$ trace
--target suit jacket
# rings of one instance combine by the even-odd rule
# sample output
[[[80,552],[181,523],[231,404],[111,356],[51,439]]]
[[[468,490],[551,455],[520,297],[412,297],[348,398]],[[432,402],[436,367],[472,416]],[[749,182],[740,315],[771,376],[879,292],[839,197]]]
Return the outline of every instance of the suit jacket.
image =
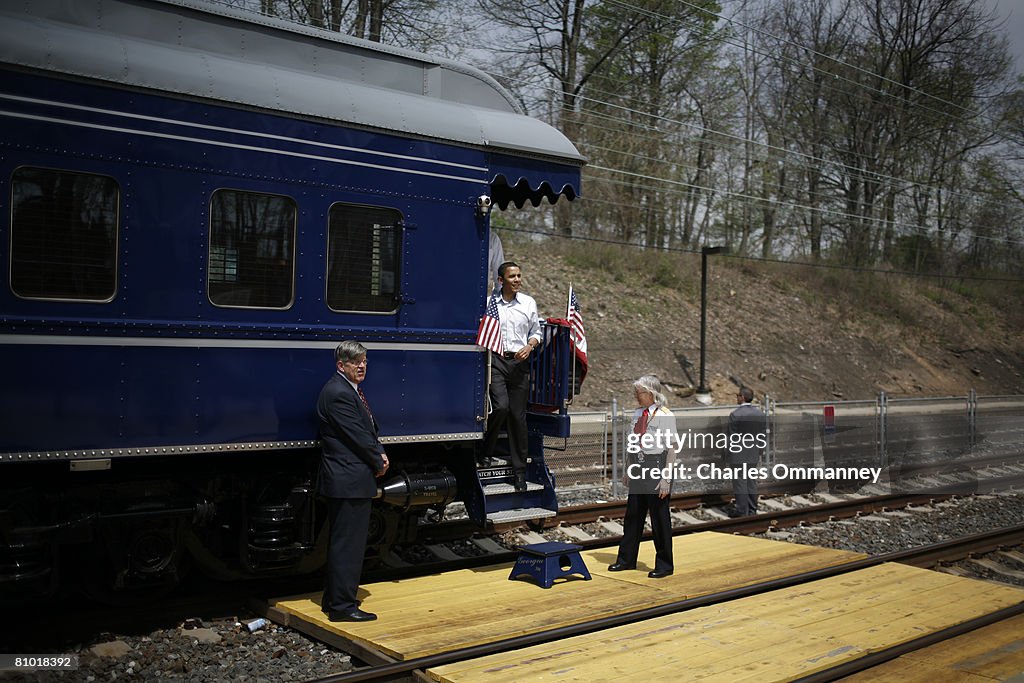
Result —
[[[378,439],[378,427],[367,412],[355,390],[345,377],[336,372],[323,388],[316,403],[320,427],[319,433],[322,446],[322,456],[317,491],[322,495],[334,498],[373,498],[377,492],[376,473],[383,469],[381,454],[385,451]]]
[[[766,434],[765,415],[758,407],[751,404],[742,404],[731,413],[728,420],[730,440],[740,438],[732,435],[751,435],[745,440],[752,444],[757,442],[757,435]],[[736,451],[730,448],[728,452],[729,463],[737,464],[756,464],[763,450],[758,445]]]

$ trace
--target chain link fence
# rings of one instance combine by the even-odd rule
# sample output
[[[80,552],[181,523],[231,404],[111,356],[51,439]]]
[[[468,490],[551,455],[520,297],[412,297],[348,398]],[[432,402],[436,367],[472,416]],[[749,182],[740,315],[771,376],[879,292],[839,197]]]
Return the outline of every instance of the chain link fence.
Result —
[[[957,480],[960,492],[971,459],[994,457],[1018,458],[1024,450],[1024,395],[978,396],[973,391],[965,396],[893,399],[881,392],[875,399],[828,402],[780,402],[769,396],[760,404],[765,414],[767,446],[758,468],[764,470],[766,484],[786,484],[788,493],[838,493],[862,490],[867,493],[884,493],[923,485],[915,473],[923,467],[938,468],[944,473],[925,480],[927,486]],[[626,496],[625,478],[633,410],[614,401],[607,411],[572,413],[572,432],[567,439],[546,439],[546,459],[560,489],[606,487],[612,499]],[[683,441],[676,459],[686,466],[689,476],[676,476],[674,492],[730,492],[732,479],[727,451],[728,417],[736,405],[675,408],[677,436]]]
[[[571,414],[571,435],[567,438],[545,437],[545,461],[555,477],[556,484],[559,489],[577,488],[594,488],[607,486],[610,468],[610,414],[605,412],[577,412]]]

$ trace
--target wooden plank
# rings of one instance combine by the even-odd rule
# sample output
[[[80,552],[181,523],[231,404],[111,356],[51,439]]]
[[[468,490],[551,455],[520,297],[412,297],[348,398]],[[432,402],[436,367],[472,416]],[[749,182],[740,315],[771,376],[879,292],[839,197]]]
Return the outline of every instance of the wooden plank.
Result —
[[[937,681],[1009,681],[1024,674],[1024,615],[1018,615],[949,640],[909,653],[872,669],[841,679],[850,683],[880,683],[896,680],[907,683],[933,683]]]
[[[731,642],[731,650],[705,656],[701,664],[710,673],[721,673],[725,667],[734,680],[776,679],[782,675],[774,663],[784,661],[789,675],[805,675],[868,651],[880,649],[921,636],[1024,600],[1024,592],[1011,588],[993,591],[988,583],[953,579],[924,570],[900,565],[883,566],[814,583],[814,601],[807,600],[807,587],[795,587],[733,603],[726,607],[749,616]],[[886,590],[872,596],[868,604],[860,605],[861,592],[848,592],[852,579],[861,578],[851,587],[856,591],[859,586],[878,587],[878,576],[887,577]],[[826,644],[825,650],[808,648],[803,640]],[[791,642],[779,642],[779,633],[791,635]],[[971,599],[961,601],[959,593],[966,593]]]
[[[887,670],[889,675],[879,678],[867,678],[847,677],[838,680],[843,681],[877,681],[877,683],[892,683],[895,679],[902,683],[993,683],[993,680],[1007,680],[1005,679],[995,679],[966,672],[960,672],[944,668],[940,666],[932,666],[925,663],[903,662],[899,658],[896,662],[902,662],[897,667]]]
[[[274,600],[271,604],[301,620],[313,622],[329,632],[395,659],[408,659],[458,647],[466,647],[597,618],[616,615],[690,597],[724,590],[863,557],[859,554],[711,532],[674,538],[677,567],[676,575],[663,579],[649,579],[644,571],[607,573],[607,565],[615,560],[615,548],[586,551],[582,555],[594,580],[570,579],[545,590],[528,581],[508,581],[512,565],[508,564],[432,575],[411,580],[366,584],[359,589],[364,608],[379,614],[380,620],[356,624],[327,623],[319,609],[319,593]],[[654,563],[653,543],[642,543],[640,562]]]
[[[801,572],[844,563],[864,558],[864,554],[713,532],[704,532],[675,538],[673,548],[675,571],[673,576],[660,579],[650,579],[645,575],[654,565],[655,551],[651,542],[641,544],[637,571],[609,573],[606,567],[616,560],[616,548],[583,551],[581,555],[592,575],[601,575],[641,585],[652,585],[673,594],[691,597],[717,592],[726,589],[749,585]]]
[[[704,677],[734,681],[782,680],[812,673],[858,657],[863,654],[965,621],[981,613],[1024,601],[1024,591],[898,565],[883,565],[858,572],[747,598],[562,641],[433,669],[426,673],[439,681],[503,681],[513,670],[517,678],[566,680],[603,680],[698,679]],[[860,606],[858,589],[867,595],[866,604]]]
[[[389,585],[386,597],[374,598],[380,586],[368,586],[364,607],[376,611],[382,618],[374,622],[331,624],[325,627],[355,641],[364,641],[390,656],[403,659],[421,656],[452,647],[464,647],[596,617],[612,615],[658,603],[664,598],[657,590],[633,585],[628,591],[617,590],[621,583],[606,579],[567,582],[546,590],[525,581],[508,581],[509,565],[499,582],[467,572],[456,577],[448,576],[442,581],[427,581],[421,596],[407,585],[398,590]],[[302,604],[283,601],[276,604],[307,620],[322,621],[323,617],[311,603]],[[560,609],[545,608],[545,601],[556,601]],[[605,583],[604,588],[589,585],[597,582]]]
[[[279,624],[299,631],[315,639],[352,655],[364,662],[373,665],[380,665],[394,663],[396,659],[382,652],[368,643],[363,641],[350,639],[344,633],[325,627],[331,625],[321,613],[321,618],[316,620],[310,619],[298,618],[290,611],[268,604],[261,611],[266,618]]]

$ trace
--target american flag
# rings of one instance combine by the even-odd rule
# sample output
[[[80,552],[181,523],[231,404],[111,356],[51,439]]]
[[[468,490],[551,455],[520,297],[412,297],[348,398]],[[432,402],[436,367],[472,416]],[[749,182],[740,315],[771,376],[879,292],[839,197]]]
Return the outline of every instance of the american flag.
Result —
[[[572,337],[574,341],[576,349],[576,353],[585,367],[587,364],[587,341],[579,304],[571,284],[569,288],[568,308],[566,317],[570,325]]]
[[[501,328],[496,299],[496,296],[489,296],[486,311],[480,322],[476,342],[477,345],[484,347],[495,353],[503,354],[503,344]]]

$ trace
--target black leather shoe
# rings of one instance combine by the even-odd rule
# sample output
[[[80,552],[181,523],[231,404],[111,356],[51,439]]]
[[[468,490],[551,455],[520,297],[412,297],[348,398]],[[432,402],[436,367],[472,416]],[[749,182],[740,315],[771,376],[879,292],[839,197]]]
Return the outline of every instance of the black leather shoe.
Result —
[[[333,611],[327,614],[330,622],[362,622],[376,620],[378,615],[364,611],[358,608],[354,608],[351,610],[343,612]]]
[[[669,569],[667,570],[653,570],[648,573],[648,577],[657,579],[662,578],[673,575],[673,569]]]
[[[636,565],[617,562],[608,567],[608,571],[612,572],[616,572],[636,569]]]
[[[517,492],[527,492],[527,484],[525,472],[520,471],[515,473],[514,480],[514,487]]]

